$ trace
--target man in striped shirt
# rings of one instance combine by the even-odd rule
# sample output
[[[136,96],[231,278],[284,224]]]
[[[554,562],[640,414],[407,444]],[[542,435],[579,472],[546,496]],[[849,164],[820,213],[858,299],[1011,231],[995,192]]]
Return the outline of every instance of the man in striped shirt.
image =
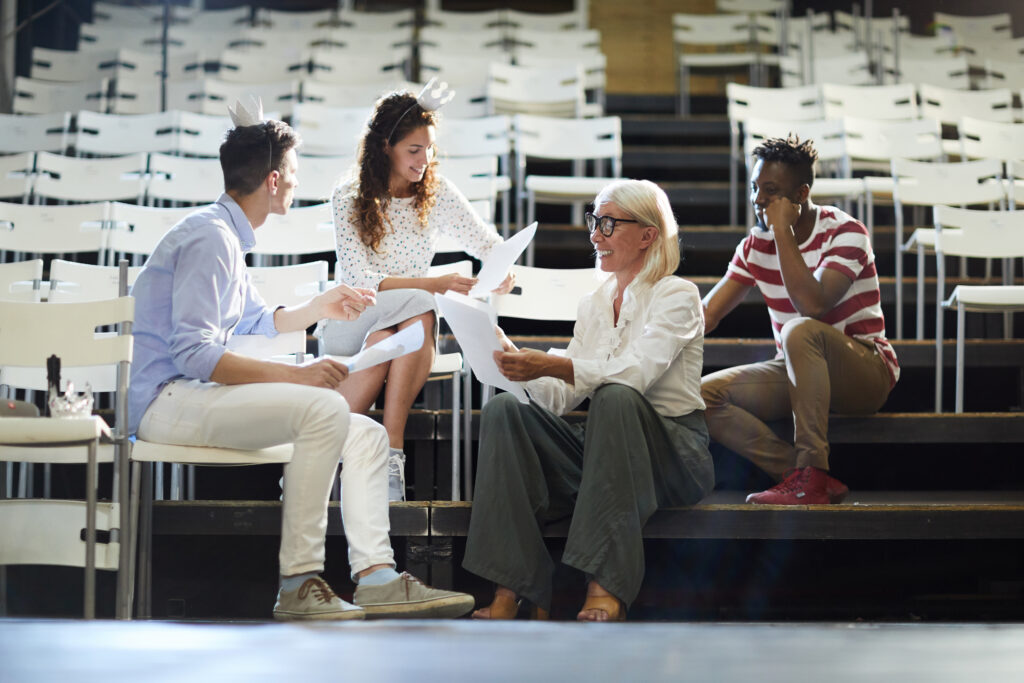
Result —
[[[885,335],[878,280],[870,238],[864,225],[835,207],[814,205],[810,196],[817,154],[812,143],[792,137],[767,140],[753,152],[756,159],[751,175],[750,197],[758,223],[738,246],[723,278],[704,299],[706,335],[744,299],[751,287],[757,287],[766,301],[778,352],[775,359],[727,369],[705,376],[701,382],[710,437],[755,464],[781,483],[767,490],[747,496],[750,503],[798,505],[840,503],[849,489],[829,474],[828,413],[871,414],[881,407],[900,374],[896,356]],[[789,418],[794,422],[794,444],[779,438],[764,422]]]

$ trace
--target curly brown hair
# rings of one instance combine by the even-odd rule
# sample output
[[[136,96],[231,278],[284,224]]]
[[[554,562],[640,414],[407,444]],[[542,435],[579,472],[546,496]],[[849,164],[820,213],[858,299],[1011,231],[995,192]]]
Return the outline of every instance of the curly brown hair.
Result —
[[[356,225],[362,242],[376,251],[391,224],[385,210],[391,198],[389,184],[391,165],[387,150],[390,145],[402,140],[417,128],[436,125],[437,119],[435,112],[423,109],[417,102],[415,96],[405,90],[383,96],[377,101],[359,145],[358,154],[358,182],[354,204]],[[415,194],[414,206],[421,226],[426,227],[428,215],[436,203],[436,192],[439,182],[435,172],[436,160],[428,165],[421,181],[414,184]]]

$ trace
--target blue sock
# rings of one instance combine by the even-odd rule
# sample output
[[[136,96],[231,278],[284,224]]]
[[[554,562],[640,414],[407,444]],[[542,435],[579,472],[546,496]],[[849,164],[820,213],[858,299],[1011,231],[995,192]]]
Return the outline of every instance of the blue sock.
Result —
[[[312,571],[288,577],[282,576],[280,578],[280,588],[286,591],[296,591],[307,580],[311,578],[315,578],[319,576],[319,572]]]
[[[358,579],[359,585],[382,585],[398,579],[399,575],[394,568],[386,567],[375,571]]]

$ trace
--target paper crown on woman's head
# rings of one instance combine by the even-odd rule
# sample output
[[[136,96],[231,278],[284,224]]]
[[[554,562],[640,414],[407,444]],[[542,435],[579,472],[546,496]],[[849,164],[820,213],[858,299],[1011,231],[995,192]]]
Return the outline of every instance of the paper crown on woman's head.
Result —
[[[448,87],[448,83],[439,80],[433,76],[424,86],[416,98],[416,102],[408,107],[397,119],[385,139],[389,144],[399,124],[404,118],[417,104],[425,111],[436,111],[454,98],[456,92]]]

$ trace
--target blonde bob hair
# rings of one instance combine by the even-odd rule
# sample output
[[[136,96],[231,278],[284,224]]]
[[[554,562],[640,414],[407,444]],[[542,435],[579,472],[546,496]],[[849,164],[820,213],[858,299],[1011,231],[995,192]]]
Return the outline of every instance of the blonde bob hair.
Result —
[[[643,266],[635,279],[648,284],[653,284],[664,277],[674,274],[680,264],[680,250],[678,240],[678,226],[666,193],[655,183],[645,180],[624,179],[610,183],[599,192],[594,201],[595,213],[602,204],[613,203],[642,225],[656,227],[658,234],[645,253]]]

